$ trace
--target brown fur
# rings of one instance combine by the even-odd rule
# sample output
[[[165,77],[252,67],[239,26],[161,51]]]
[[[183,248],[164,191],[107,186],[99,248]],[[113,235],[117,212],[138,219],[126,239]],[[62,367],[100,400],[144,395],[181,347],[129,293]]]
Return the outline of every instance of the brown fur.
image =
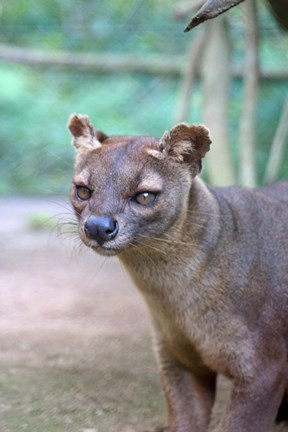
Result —
[[[69,128],[73,135],[77,154],[74,183],[71,190],[71,200],[79,220],[79,234],[84,243],[102,255],[118,255],[143,295],[150,311],[164,390],[168,406],[170,432],[207,432],[211,410],[214,403],[216,375],[220,373],[233,380],[231,399],[217,429],[222,432],[269,432],[278,413],[282,420],[287,417],[284,404],[279,408],[287,385],[288,297],[288,182],[258,190],[235,188],[214,188],[206,186],[197,176],[201,168],[201,160],[210,147],[209,133],[204,126],[177,125],[159,140],[153,137],[109,137],[86,126],[90,124],[88,118],[73,115],[70,120]],[[100,243],[85,234],[84,224],[91,215],[108,216],[118,222],[119,230],[114,239]],[[145,206],[135,203],[135,196],[144,191],[157,192],[157,199],[151,205]],[[93,195],[87,200],[81,201],[75,194],[78,185],[88,187]],[[99,143],[95,148],[93,141],[96,135]],[[91,136],[87,136],[87,130],[91,130]]]

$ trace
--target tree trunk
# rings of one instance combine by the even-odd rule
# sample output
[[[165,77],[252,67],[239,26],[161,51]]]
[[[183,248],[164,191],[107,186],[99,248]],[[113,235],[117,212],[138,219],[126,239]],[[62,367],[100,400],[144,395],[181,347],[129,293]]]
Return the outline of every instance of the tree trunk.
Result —
[[[258,40],[257,17],[256,5],[255,0],[247,0],[244,2],[246,21],[246,33],[245,31],[246,42],[245,47],[246,61],[244,73],[244,92],[239,132],[240,156],[240,173],[239,178],[242,185],[250,187],[256,187],[256,181],[255,147],[256,127],[256,121],[257,99],[259,75],[258,58]]]
[[[265,178],[265,182],[268,183],[276,180],[279,169],[284,156],[285,144],[285,140],[288,134],[288,94],[287,94],[282,113],[275,135],[272,143],[269,157],[266,169]]]
[[[179,100],[179,104],[176,115],[176,122],[188,121],[188,116],[190,108],[192,104],[191,96],[194,83],[197,77],[197,76],[203,55],[204,47],[206,43],[208,36],[207,31],[202,31],[198,36],[198,38],[192,40],[191,47],[188,56],[187,70],[183,78],[181,93]]]
[[[212,138],[212,145],[210,151],[205,158],[208,168],[208,176],[211,183],[216,185],[223,186],[234,184],[235,180],[229,137],[228,116],[228,107],[230,87],[230,51],[228,35],[226,23],[224,17],[219,17],[217,20],[207,23],[206,26],[210,25],[210,37],[209,42],[206,47],[205,56],[203,64],[203,91],[204,95],[203,108],[203,122],[210,127]]]

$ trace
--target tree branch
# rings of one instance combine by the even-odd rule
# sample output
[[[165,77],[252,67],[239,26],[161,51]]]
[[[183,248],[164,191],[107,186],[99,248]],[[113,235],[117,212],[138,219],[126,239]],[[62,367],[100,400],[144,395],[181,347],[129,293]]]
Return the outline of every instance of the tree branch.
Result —
[[[98,54],[86,53],[55,52],[3,44],[0,44],[0,61],[30,66],[34,66],[38,68],[54,68],[65,69],[69,71],[78,71],[92,73],[108,73],[129,72],[177,76],[182,75],[186,72],[188,60],[185,56],[165,56],[153,55],[138,58],[133,55]],[[270,80],[288,80],[288,71],[287,67],[269,67],[258,72],[261,79]],[[231,73],[234,78],[243,79],[243,66],[239,65],[231,65]]]
[[[208,20],[216,17],[245,0],[207,0],[200,10],[196,13],[190,22],[187,26],[184,31],[187,32],[191,30],[191,29]]]
[[[135,57],[135,55],[96,54],[88,53],[48,52],[41,50],[5,45],[0,43],[0,59],[14,63],[29,65],[39,67],[53,67],[78,70],[88,72],[108,73],[131,72],[137,72],[155,74],[177,75],[182,74],[184,67],[184,56],[171,58],[166,56]]]

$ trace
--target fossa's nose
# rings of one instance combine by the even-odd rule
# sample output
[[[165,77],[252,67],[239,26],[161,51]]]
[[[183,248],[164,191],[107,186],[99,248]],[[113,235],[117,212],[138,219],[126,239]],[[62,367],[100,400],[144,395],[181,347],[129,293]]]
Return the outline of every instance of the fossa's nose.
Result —
[[[119,226],[118,222],[109,216],[97,216],[91,215],[86,221],[84,225],[85,234],[91,239],[96,240],[100,245],[115,238],[119,230]]]

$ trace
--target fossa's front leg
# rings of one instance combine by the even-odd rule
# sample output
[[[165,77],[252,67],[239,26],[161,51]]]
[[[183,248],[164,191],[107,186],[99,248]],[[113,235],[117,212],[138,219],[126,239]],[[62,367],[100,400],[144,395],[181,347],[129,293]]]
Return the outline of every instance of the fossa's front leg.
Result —
[[[161,349],[160,357],[161,373],[163,387],[168,407],[169,423],[169,432],[207,432],[210,419],[211,412],[215,397],[216,377],[213,373],[200,375],[194,373],[177,363],[165,350]]]
[[[250,379],[242,377],[234,380],[230,401],[218,427],[216,432],[271,432],[286,386],[288,373],[286,360],[271,362],[265,365],[260,363],[257,369],[257,375]]]

